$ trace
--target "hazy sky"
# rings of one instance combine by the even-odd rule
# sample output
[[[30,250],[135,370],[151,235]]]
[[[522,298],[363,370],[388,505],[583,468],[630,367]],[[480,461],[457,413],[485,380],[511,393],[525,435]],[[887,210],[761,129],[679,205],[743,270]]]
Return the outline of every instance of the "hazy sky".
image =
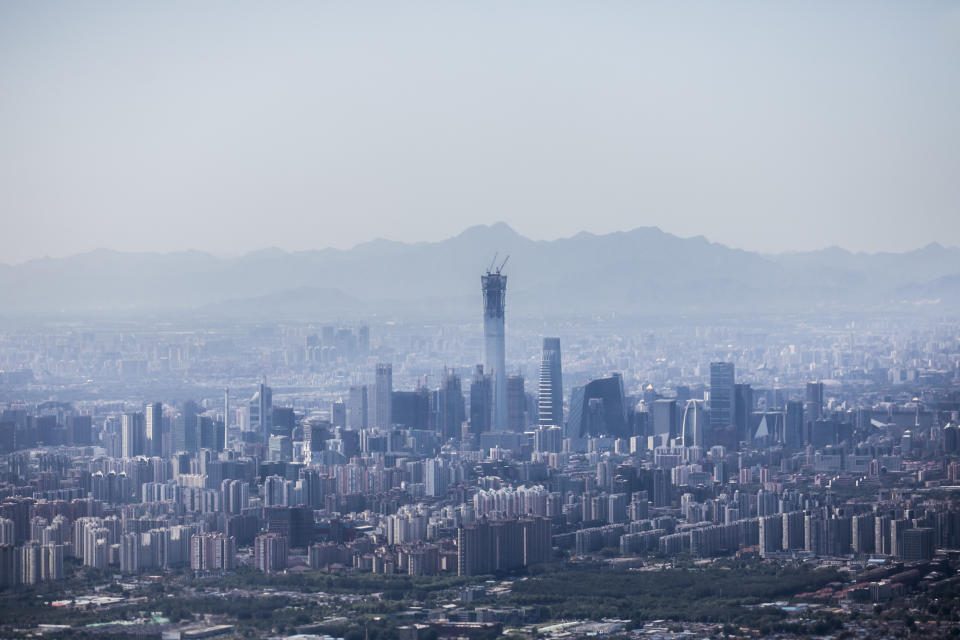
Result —
[[[960,245],[960,2],[715,2],[222,2],[46,2],[6,0],[0,4],[0,263],[102,248],[169,251],[190,248],[233,254],[268,246],[290,249],[346,247],[378,236],[401,240],[438,240],[472,225],[503,220],[525,235],[540,239],[653,225],[682,236],[702,234],[731,246],[767,251],[817,248],[835,244],[855,250],[907,250],[932,241]]]

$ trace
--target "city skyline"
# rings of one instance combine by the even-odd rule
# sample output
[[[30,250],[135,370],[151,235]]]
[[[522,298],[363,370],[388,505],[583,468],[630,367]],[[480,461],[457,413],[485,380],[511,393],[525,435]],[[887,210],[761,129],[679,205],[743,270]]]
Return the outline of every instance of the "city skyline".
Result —
[[[960,638],[960,48],[960,2],[687,0],[495,3],[141,0],[0,1],[0,591],[2,638],[421,640]]]

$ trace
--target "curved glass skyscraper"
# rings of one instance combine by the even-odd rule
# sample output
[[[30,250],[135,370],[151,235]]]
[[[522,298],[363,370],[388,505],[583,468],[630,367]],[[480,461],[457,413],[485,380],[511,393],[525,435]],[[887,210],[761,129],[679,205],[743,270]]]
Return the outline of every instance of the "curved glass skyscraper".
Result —
[[[708,419],[703,400],[690,399],[686,404],[682,421],[682,442],[684,447],[697,446],[701,447],[704,446],[704,434],[708,426]]]

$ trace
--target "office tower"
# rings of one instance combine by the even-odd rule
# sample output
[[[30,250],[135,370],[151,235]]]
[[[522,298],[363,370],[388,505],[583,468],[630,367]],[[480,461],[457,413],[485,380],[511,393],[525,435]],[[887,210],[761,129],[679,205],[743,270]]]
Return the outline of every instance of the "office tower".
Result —
[[[261,383],[249,402],[250,425],[250,430],[258,432],[263,442],[268,444],[270,435],[272,435],[272,420],[273,416],[272,395],[272,389],[264,383]]]
[[[404,428],[422,430],[428,428],[430,420],[430,395],[427,389],[422,388],[414,391],[396,391],[392,392],[391,409],[391,424],[404,426]]]
[[[507,426],[510,431],[518,432],[522,432],[526,426],[526,396],[524,383],[524,379],[522,375],[512,375],[507,378]]]
[[[181,420],[176,424],[180,431],[179,436],[174,439],[179,445],[178,451],[182,451],[192,453],[197,451],[200,445],[199,422],[199,416],[200,408],[195,401],[189,400],[183,404],[181,415]]]
[[[145,455],[148,457],[159,457],[163,455],[162,438],[162,431],[163,419],[162,404],[159,402],[151,402],[146,405],[145,416]]]
[[[858,554],[867,554],[874,551],[875,533],[875,527],[874,516],[871,514],[861,514],[853,517],[852,524],[851,546],[853,551]]]
[[[734,416],[735,372],[733,363],[723,362],[711,362],[710,367],[710,432],[707,438],[707,446],[718,444],[730,446],[732,440],[736,440],[736,433],[732,439],[728,437],[727,432],[733,425]]]
[[[493,381],[491,376],[484,373],[484,365],[477,365],[470,389],[470,431],[474,435],[490,431],[493,417]]]
[[[660,435],[670,438],[677,435],[677,426],[682,420],[675,400],[667,398],[660,398],[655,400],[649,405],[650,421],[653,435]]]
[[[802,446],[804,441],[804,412],[803,403],[797,400],[792,400],[787,403],[784,426],[783,443],[786,448],[791,449],[796,449]]]
[[[560,338],[548,337],[543,339],[539,386],[538,387],[538,423],[542,426],[563,426],[562,379]]]
[[[484,366],[486,371],[492,378],[492,396],[493,400],[492,425],[493,430],[505,430],[507,426],[507,407],[505,351],[505,297],[507,277],[501,274],[502,264],[495,271],[489,270],[481,278],[484,312]]]
[[[715,429],[723,429],[733,424],[733,408],[735,389],[735,371],[733,363],[721,362],[711,362],[710,367],[710,418],[711,426]]]
[[[818,420],[822,416],[824,405],[824,384],[821,382],[811,382],[806,384],[806,405],[805,409],[807,420],[811,422]]]
[[[364,385],[354,385],[349,388],[348,397],[348,419],[350,428],[359,431],[367,429],[369,425],[368,418],[368,388]]]
[[[446,442],[452,439],[459,440],[462,434],[461,428],[465,418],[465,410],[461,379],[452,369],[449,370],[445,368],[443,374],[441,385],[438,396],[438,413],[437,426],[441,440]]]
[[[272,428],[271,435],[283,435],[291,437],[296,426],[296,416],[293,408],[287,407],[274,407],[272,411]]]
[[[123,414],[121,420],[121,449],[123,458],[131,459],[144,454],[145,426],[144,414],[139,412]]]
[[[74,416],[68,416],[67,425],[67,440],[68,444],[76,446],[87,446],[92,444],[92,422],[90,416]],[[0,444],[0,453],[4,447]]]
[[[750,441],[753,437],[751,430],[751,417],[754,406],[753,391],[749,384],[741,383],[734,384],[734,396],[733,423],[736,428],[739,440],[742,441]]]
[[[935,537],[933,528],[925,527],[906,530],[903,534],[903,560],[910,561],[930,560],[933,558]]]
[[[289,436],[285,435],[271,435],[268,446],[268,459],[271,461],[290,461],[292,458],[292,442]]]
[[[707,413],[702,400],[688,400],[683,414],[681,435],[682,437],[682,446],[686,447],[695,446],[702,447],[704,444],[704,434],[708,426],[708,422]],[[655,428],[657,423],[655,419]]]
[[[342,399],[333,402],[331,406],[331,422],[334,427],[347,427],[347,409],[345,404]]]
[[[392,396],[393,392],[392,381],[392,365],[388,363],[379,363],[376,367],[376,371],[374,407],[374,427],[384,430],[389,430],[393,423],[392,416]]]
[[[592,436],[611,436],[621,438],[630,437],[630,425],[627,419],[627,409],[622,379],[620,373],[614,373],[609,377],[592,380],[584,386],[574,388],[571,397],[566,436],[572,438],[584,438]]]
[[[225,387],[224,392],[224,418],[223,418],[225,430],[229,431],[231,421],[230,416],[229,393],[229,389]],[[227,439],[225,437],[224,442],[227,443]]]

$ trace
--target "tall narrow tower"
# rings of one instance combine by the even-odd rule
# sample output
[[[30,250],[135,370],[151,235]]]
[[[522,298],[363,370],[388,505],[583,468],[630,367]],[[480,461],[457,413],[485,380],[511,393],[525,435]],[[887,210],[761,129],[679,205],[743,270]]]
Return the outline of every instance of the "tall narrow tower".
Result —
[[[379,363],[376,367],[375,398],[374,415],[375,422],[374,426],[380,429],[389,430],[393,422],[392,415],[392,395],[393,391],[392,382],[392,364],[388,363]]]
[[[542,426],[563,426],[561,351],[560,346],[560,339],[555,337],[545,337],[543,341],[543,345],[538,393],[538,423]]]
[[[484,370],[493,377],[493,402],[492,423],[493,430],[506,430],[508,426],[507,405],[507,382],[505,358],[505,297],[507,277],[500,273],[506,261],[494,270],[493,264],[481,278],[484,312]]]

